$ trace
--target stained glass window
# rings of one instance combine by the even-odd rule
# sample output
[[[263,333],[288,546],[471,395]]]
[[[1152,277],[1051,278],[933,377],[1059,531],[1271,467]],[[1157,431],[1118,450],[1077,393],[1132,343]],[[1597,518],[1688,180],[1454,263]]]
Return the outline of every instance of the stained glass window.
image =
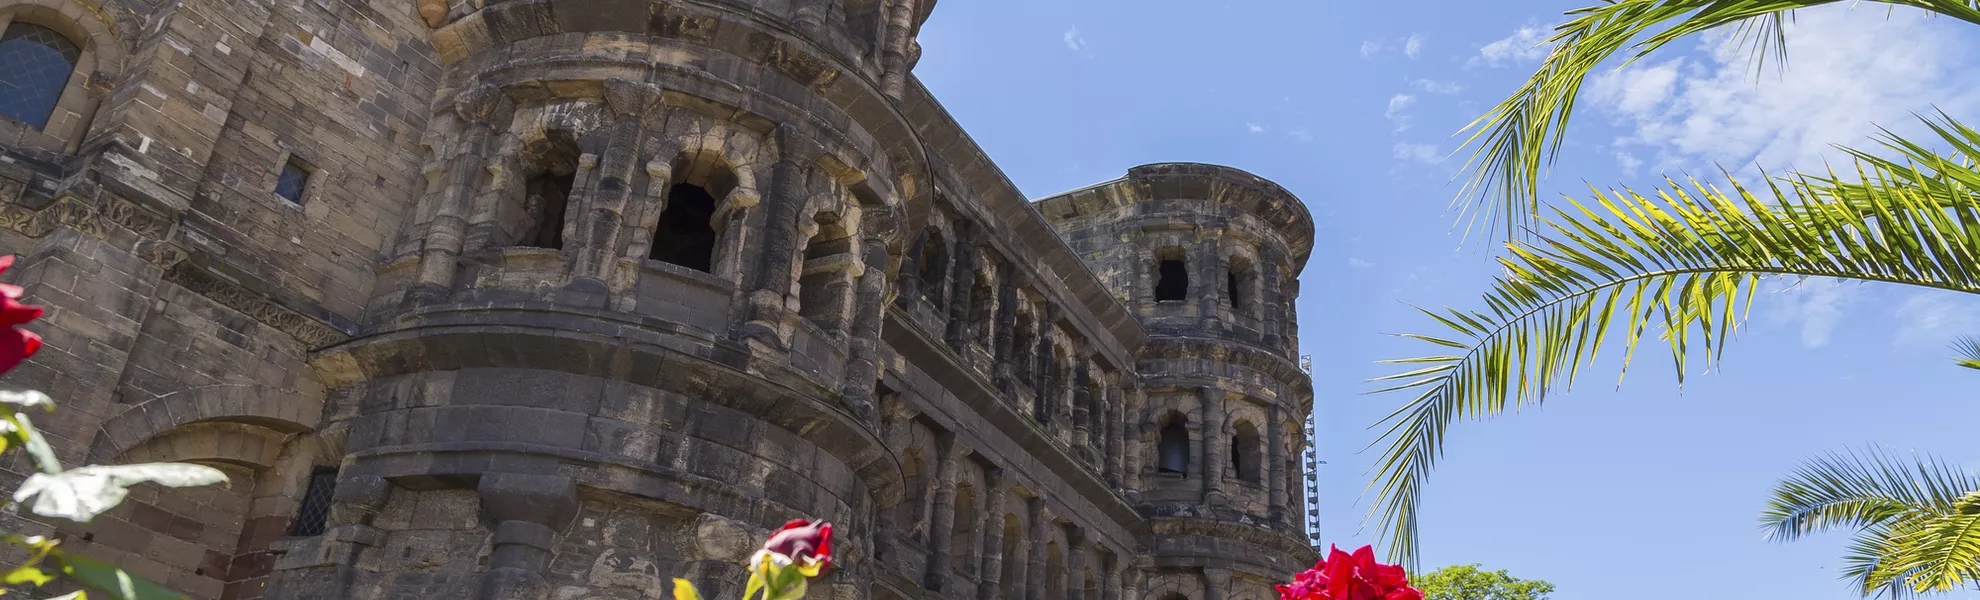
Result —
[[[284,165],[275,190],[276,194],[290,201],[298,204],[302,202],[304,191],[311,173],[309,168],[292,157]]]
[[[8,25],[0,40],[0,114],[40,129],[45,127],[80,56],[80,48],[66,37],[46,27],[17,21]]]

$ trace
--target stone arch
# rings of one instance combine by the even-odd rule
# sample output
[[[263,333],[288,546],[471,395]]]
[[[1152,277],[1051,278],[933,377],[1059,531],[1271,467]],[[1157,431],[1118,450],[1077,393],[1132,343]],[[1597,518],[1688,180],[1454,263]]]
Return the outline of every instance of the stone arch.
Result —
[[[795,300],[794,314],[833,337],[843,335],[850,322],[857,280],[864,273],[864,263],[858,251],[858,236],[860,229],[860,210],[839,193],[818,194],[809,200],[798,224],[800,239],[805,240],[797,249],[791,298]]]
[[[1224,287],[1224,301],[1237,315],[1257,317],[1263,316],[1261,307],[1265,305],[1263,280],[1260,261],[1255,247],[1239,242],[1227,242],[1223,253]]]
[[[573,225],[568,213],[574,195],[583,189],[582,178],[592,165],[586,163],[587,153],[582,144],[598,120],[594,114],[600,110],[596,102],[560,102],[555,104],[532,106],[517,111],[511,124],[512,138],[504,144],[503,155],[512,156],[516,172],[513,178],[491,182],[503,199],[498,211],[504,234],[494,245],[501,246],[561,249],[565,237]]]
[[[648,142],[649,151],[655,158],[645,166],[646,187],[639,212],[629,221],[637,226],[629,254],[709,272],[722,280],[739,283],[742,277],[742,247],[749,233],[744,224],[750,209],[761,204],[758,171],[764,167],[763,143],[753,131],[681,109],[670,111],[666,130]],[[675,252],[666,240],[691,233],[702,237],[707,249],[670,261]],[[687,198],[676,193],[700,194]],[[677,205],[676,199],[692,201]]]
[[[1261,485],[1265,484],[1264,441],[1259,427],[1253,421],[1243,420],[1235,423],[1230,438],[1230,469],[1229,474],[1239,481]]]
[[[1015,592],[1022,589],[1024,583],[1018,579],[1026,564],[1020,558],[1025,549],[1031,547],[1026,537],[1028,529],[1024,524],[1024,519],[1017,514],[1008,512],[1003,515],[1000,525],[1003,529],[1002,548],[1001,581],[1006,590]]]
[[[2,129],[22,128],[27,135],[13,136],[49,152],[70,153],[78,149],[89,133],[95,113],[109,87],[120,76],[126,57],[126,49],[115,21],[94,3],[81,0],[0,0],[0,31],[4,31],[15,22],[39,26],[53,31],[77,46],[79,52],[45,125],[37,130],[20,123],[9,122]]]
[[[225,422],[256,426],[283,435],[313,430],[322,410],[322,400],[313,400],[295,392],[254,385],[227,384],[188,389],[144,401],[104,421],[92,443],[90,462],[103,463],[109,462],[140,444],[178,426],[206,422]]]
[[[1191,600],[1205,597],[1206,589],[1200,573],[1195,571],[1169,571],[1149,572],[1144,578],[1142,600]]]
[[[965,464],[955,483],[956,498],[953,507],[954,516],[950,538],[950,548],[953,571],[974,577],[978,569],[977,563],[981,541],[978,537],[982,529],[981,512],[977,490],[982,489],[974,469]]]
[[[1064,600],[1068,581],[1067,562],[1063,544],[1058,538],[1062,535],[1053,535],[1045,546],[1045,554],[1044,567],[1046,571],[1044,578],[1046,589],[1042,591],[1042,597],[1051,600]]]

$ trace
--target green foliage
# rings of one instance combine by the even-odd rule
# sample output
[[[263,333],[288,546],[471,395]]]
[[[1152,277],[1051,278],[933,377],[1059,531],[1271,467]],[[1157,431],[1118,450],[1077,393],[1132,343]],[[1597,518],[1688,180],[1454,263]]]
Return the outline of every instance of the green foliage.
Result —
[[[85,523],[122,502],[129,486],[149,481],[173,488],[227,483],[226,475],[214,468],[197,465],[173,463],[104,466],[96,465],[64,470],[49,444],[34,426],[26,411],[36,408],[49,413],[55,408],[49,397],[34,391],[0,392],[0,450],[16,446],[32,456],[41,472],[32,474],[13,495],[15,503],[26,503],[31,514]],[[116,566],[62,550],[57,539],[0,532],[0,541],[29,550],[29,559],[0,576],[0,584],[41,586],[66,577],[88,588],[61,596],[53,600],[85,600],[93,590],[99,598],[118,600],[171,600],[185,596],[133,575]]]
[[[1843,527],[1858,531],[1846,554],[1844,571],[1865,597],[1884,593],[1894,598],[1917,592],[1942,592],[1974,587],[1980,580],[1980,476],[1931,457],[1905,459],[1875,450],[1863,453],[1830,454],[1808,461],[1776,486],[1761,521],[1770,540],[1790,542],[1812,533]]]
[[[1559,152],[1565,130],[1585,78],[1600,65],[1622,54],[1630,62],[1682,38],[1731,25],[1737,43],[1759,58],[1784,52],[1781,22],[1794,9],[1839,3],[1844,0],[1616,0],[1568,12],[1568,19],[1547,42],[1554,47],[1536,72],[1513,94],[1465,128],[1472,133],[1464,145],[1474,148],[1465,168],[1471,173],[1459,199],[1473,224],[1505,228],[1508,238],[1520,236],[1542,212],[1537,182]],[[1912,7],[1980,24],[1980,0],[1870,0],[1881,4]]]
[[[1436,571],[1412,579],[1412,585],[1424,593],[1424,600],[1548,600],[1555,589],[1554,585],[1546,581],[1521,579],[1510,575],[1507,571],[1484,571],[1476,564],[1445,567]]]
[[[1534,239],[1510,241],[1501,273],[1484,299],[1485,310],[1425,310],[1448,331],[1435,335],[1405,335],[1435,347],[1430,355],[1389,361],[1405,371],[1377,379],[1390,386],[1377,392],[1412,391],[1416,397],[1384,420],[1386,449],[1373,487],[1380,488],[1375,510],[1392,555],[1408,564],[1416,557],[1416,511],[1424,481],[1441,452],[1445,433],[1452,421],[1487,418],[1542,403],[1550,392],[1566,389],[1607,343],[1619,343],[1624,371],[1648,329],[1664,341],[1681,384],[1693,350],[1702,350],[1707,368],[1714,366],[1763,277],[1828,277],[1980,294],[1980,134],[1973,129],[1943,115],[1926,121],[1951,153],[1943,154],[1888,134],[1883,145],[1897,160],[1856,151],[1857,177],[1798,175],[1771,181],[1758,193],[1732,182],[1729,190],[1701,183],[1666,180],[1666,187],[1647,197],[1630,190],[1592,191],[1593,201],[1571,201],[1542,218]]]

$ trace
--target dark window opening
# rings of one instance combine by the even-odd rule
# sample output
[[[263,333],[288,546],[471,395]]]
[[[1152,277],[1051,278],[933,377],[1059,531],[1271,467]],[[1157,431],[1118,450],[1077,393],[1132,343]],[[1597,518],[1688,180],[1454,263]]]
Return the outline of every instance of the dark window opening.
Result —
[[[1260,440],[1256,427],[1248,422],[1240,422],[1231,440],[1231,469],[1236,478],[1246,482],[1257,483],[1263,480],[1259,459]]]
[[[313,536],[320,535],[324,532],[335,489],[338,470],[332,467],[320,467],[312,470],[291,531],[292,536]]]
[[[1227,296],[1230,303],[1234,308],[1241,308],[1247,304],[1243,296],[1239,276],[1235,273],[1231,273],[1227,275]]]
[[[15,20],[0,35],[0,115],[20,121],[37,129],[45,128],[80,57],[80,48],[67,38],[49,28]]]
[[[941,235],[931,232],[926,236],[920,259],[918,276],[922,282],[921,289],[923,296],[940,309],[945,304],[947,284],[947,274],[949,270],[948,245]]]
[[[1188,274],[1184,261],[1180,259],[1164,259],[1160,262],[1155,292],[1157,301],[1180,301],[1186,298],[1188,286]]]
[[[668,193],[667,206],[660,216],[652,244],[651,258],[704,272],[710,272],[717,234],[711,225],[715,210],[715,199],[707,190],[697,185],[683,183],[672,186]]]
[[[275,193],[279,196],[293,203],[301,204],[303,200],[303,195],[312,174],[312,169],[292,156],[284,165],[278,177]]]
[[[527,198],[526,210],[533,220],[532,226],[518,245],[523,246],[553,249],[561,249],[565,217],[569,195],[574,185],[575,171],[558,173],[546,171],[527,180],[525,187]]]
[[[1159,469],[1161,473],[1182,475],[1186,476],[1190,457],[1188,433],[1180,418],[1174,418],[1161,429],[1159,443]]]

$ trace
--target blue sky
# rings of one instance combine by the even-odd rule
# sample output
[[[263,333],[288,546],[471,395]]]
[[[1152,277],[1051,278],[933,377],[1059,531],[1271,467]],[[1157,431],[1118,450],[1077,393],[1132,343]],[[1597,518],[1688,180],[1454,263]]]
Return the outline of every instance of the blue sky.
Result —
[[[1318,238],[1299,303],[1304,351],[1313,356],[1324,465],[1321,477],[1325,541],[1351,547],[1373,540],[1363,523],[1371,425],[1405,398],[1363,395],[1366,379],[1387,372],[1372,361],[1425,351],[1383,333],[1434,331],[1405,304],[1473,306],[1493,271],[1490,248],[1452,234],[1453,133],[1532,72],[1548,27],[1581,1],[1527,0],[1372,3],[1296,1],[1052,0],[944,1],[924,30],[918,74],[1028,196],[1037,197],[1117,177],[1132,165],[1162,161],[1201,161],[1236,166],[1275,180],[1303,198],[1316,216]],[[1972,300],[1905,289],[1810,281],[1779,283],[1757,302],[1723,369],[1676,388],[1665,364],[1644,360],[1617,389],[1611,363],[1538,411],[1455,428],[1425,505],[1425,565],[1476,563],[1559,584],[1558,599],[1783,598],[1814,600],[1855,598],[1837,578],[1842,533],[1786,546],[1764,542],[1755,524],[1769,487],[1807,456],[1875,443],[1980,468],[1980,447],[1970,433],[1980,417],[1971,394],[1980,374],[1951,367],[1947,345],[1956,333],[1980,334],[1980,313]],[[1592,81],[1564,156],[1546,187],[1551,198],[1595,184],[1647,187],[1660,175],[1820,166],[1831,142],[1863,143],[1878,124],[1914,131],[1910,113],[1936,107],[1980,121],[1980,68],[1961,58],[1980,55],[1980,27],[1863,6],[1804,12],[1792,27],[1789,70],[1754,77],[1745,62],[1708,43],[1683,43],[1673,52]]]

